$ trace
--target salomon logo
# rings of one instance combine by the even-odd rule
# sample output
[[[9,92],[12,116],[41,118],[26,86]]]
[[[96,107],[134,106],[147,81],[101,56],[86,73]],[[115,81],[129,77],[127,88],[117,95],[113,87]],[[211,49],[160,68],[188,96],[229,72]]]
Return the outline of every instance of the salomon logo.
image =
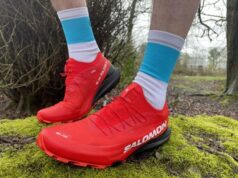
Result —
[[[56,136],[57,135],[66,139],[68,139],[69,136],[59,132],[56,132]]]
[[[137,147],[149,141],[162,133],[163,130],[167,128],[167,121],[166,121],[161,125],[159,126],[151,132],[143,137],[143,138],[136,141],[131,144],[127,145],[124,149],[124,153],[125,153],[132,149],[133,148]]]
[[[102,70],[96,83],[96,85],[100,85],[99,84],[106,70],[107,66],[107,62],[105,62]]]

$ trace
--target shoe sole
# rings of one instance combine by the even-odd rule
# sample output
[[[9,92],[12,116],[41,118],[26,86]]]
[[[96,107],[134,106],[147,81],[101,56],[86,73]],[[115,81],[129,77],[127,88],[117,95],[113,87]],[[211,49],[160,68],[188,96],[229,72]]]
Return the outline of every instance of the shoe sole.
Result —
[[[119,70],[114,67],[111,64],[111,66],[106,77],[102,83],[96,94],[95,98],[94,98],[92,106],[100,99],[106,94],[110,92],[112,89],[116,87],[120,80],[121,75]]]
[[[125,160],[119,160],[114,162],[114,163],[106,165],[94,164],[83,162],[66,159],[52,153],[46,149],[43,139],[40,137],[38,137],[37,142],[37,144],[41,150],[47,154],[50,157],[60,162],[70,164],[77,166],[84,167],[90,167],[98,169],[103,169],[126,162],[127,157]],[[133,155],[142,153],[156,148],[163,145],[165,143],[169,140],[171,134],[171,130],[169,127],[166,132],[159,137],[153,140],[152,140],[136,151],[131,155]]]
[[[155,139],[154,139],[149,142],[144,146],[136,151],[134,154],[139,154],[153,149],[162,145],[168,141],[170,137],[171,133],[171,129],[169,127],[161,136]]]
[[[111,65],[107,74],[107,75],[99,88],[94,99],[92,103],[92,109],[93,107],[99,99],[100,99],[105,95],[111,91],[112,89],[116,87],[120,80],[121,75],[119,70],[114,67]],[[85,116],[88,112],[86,114],[79,118],[74,119],[66,121],[60,122],[53,122],[45,120],[39,114],[37,117],[39,121],[39,122],[48,124],[57,123],[68,123],[73,122],[79,120]]]

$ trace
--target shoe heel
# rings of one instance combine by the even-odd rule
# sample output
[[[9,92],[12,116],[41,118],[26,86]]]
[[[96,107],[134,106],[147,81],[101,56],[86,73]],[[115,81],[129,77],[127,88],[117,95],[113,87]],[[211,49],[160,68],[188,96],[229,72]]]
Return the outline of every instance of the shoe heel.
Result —
[[[99,89],[94,99],[93,104],[93,105],[106,94],[112,90],[114,88],[115,88],[118,83],[119,83],[121,75],[120,76],[120,71],[111,65],[107,75]]]

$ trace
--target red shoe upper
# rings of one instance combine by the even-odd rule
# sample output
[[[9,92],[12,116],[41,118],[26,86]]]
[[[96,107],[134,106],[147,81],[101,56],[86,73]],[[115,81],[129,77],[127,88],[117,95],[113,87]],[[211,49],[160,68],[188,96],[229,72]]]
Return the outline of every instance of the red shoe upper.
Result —
[[[65,86],[66,86],[64,100],[55,105],[41,110],[37,113],[37,117],[40,121],[48,123],[61,122],[65,122],[74,120],[79,119],[89,112],[92,106],[92,103],[95,96],[110,67],[110,63],[100,52],[95,60],[95,61],[91,63],[87,63],[79,62],[73,59],[68,59],[65,66],[65,73],[66,77]]]
[[[37,143],[48,154],[70,161],[90,164],[95,165],[110,165],[115,162],[124,160],[139,148],[149,141],[158,137],[166,131],[168,127],[168,117],[169,113],[167,105],[165,105],[163,110],[160,111],[153,108],[146,100],[141,87],[138,84],[134,83],[123,91],[121,95],[111,103],[98,112],[81,121],[76,122],[44,129],[39,135]]]

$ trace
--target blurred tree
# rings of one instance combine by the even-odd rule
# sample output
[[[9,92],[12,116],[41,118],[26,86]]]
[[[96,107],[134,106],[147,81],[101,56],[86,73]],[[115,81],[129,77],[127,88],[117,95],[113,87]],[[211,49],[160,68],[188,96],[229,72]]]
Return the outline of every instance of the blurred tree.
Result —
[[[220,62],[219,57],[221,56],[221,52],[217,49],[219,48],[213,48],[209,50],[209,54],[208,58],[209,62],[208,60],[209,64],[209,69],[212,71],[210,72],[214,72],[217,68]]]
[[[188,65],[189,65],[189,61],[193,60],[192,59],[191,56],[187,53],[183,53],[185,52],[181,53],[181,55],[175,69],[175,72],[173,73],[177,74],[181,74],[186,75],[190,74],[190,70],[191,70]]]
[[[227,3],[227,50],[228,54],[227,69],[227,76],[226,93],[229,94],[238,94],[238,19],[238,1],[236,0],[228,0]]]
[[[183,66],[186,67],[187,67],[189,60],[191,60],[191,58],[189,54],[187,53],[182,53],[181,55],[178,63]]]
[[[29,114],[41,107],[52,104],[61,100],[64,92],[64,87],[63,80],[59,77],[59,73],[63,71],[64,64],[67,57],[67,51],[64,36],[62,32],[61,27],[55,12],[52,8],[49,0],[0,0],[0,80],[1,84],[0,89],[16,104],[17,112],[25,111]],[[131,42],[128,42],[128,28],[130,32],[137,14],[137,3],[141,0],[130,0],[126,2],[122,0],[88,0],[88,4],[93,27],[97,41],[101,49],[105,54],[113,63],[117,63],[123,66],[123,62],[128,59],[130,55],[134,55],[135,50]],[[133,7],[130,3],[134,3]]]
[[[195,22],[194,25],[196,25],[201,37],[208,37],[212,42],[212,40],[217,38],[221,33],[225,32],[226,21],[226,17],[222,10],[223,9],[222,6],[226,7],[226,0],[201,0],[200,6],[199,6],[198,10],[197,17],[194,22]],[[214,14],[209,12],[208,10],[212,8],[215,9],[220,13]]]
[[[104,53],[106,57],[107,57],[115,64],[119,64],[119,66],[122,66],[123,61],[130,57],[135,51],[132,40],[132,32],[134,25],[135,20],[140,12],[144,9],[138,4],[145,1],[143,0],[131,0],[127,1],[119,0],[102,0],[98,1],[94,0],[87,0],[87,4],[91,15],[91,20],[96,38],[97,41],[100,48]]]
[[[66,57],[66,49],[65,40],[56,16],[54,11],[51,7],[50,1],[36,0],[37,1],[25,0],[1,0],[0,3],[0,79],[3,83],[0,87],[12,102],[16,108],[17,113],[24,111],[29,113],[36,108],[45,105],[51,104],[62,98],[64,89],[63,85],[63,81],[61,77],[59,77],[59,73],[63,71],[63,68]]]
[[[226,25],[227,45],[227,78],[225,94],[237,94],[238,92],[238,37],[238,20],[237,22],[238,14],[238,1],[236,0],[210,0],[202,0],[198,12],[198,16],[199,22],[203,27],[203,31],[202,36],[207,35],[211,41],[213,37],[213,36],[217,37],[220,33],[215,30],[219,28],[220,27],[222,27]],[[222,9],[221,8],[217,6],[220,2],[225,6],[226,4],[227,8],[227,16],[210,14],[206,12],[204,12],[204,8],[207,6],[212,6],[218,9]],[[213,24],[212,28],[209,23],[210,22]],[[202,18],[205,17],[205,20]]]

